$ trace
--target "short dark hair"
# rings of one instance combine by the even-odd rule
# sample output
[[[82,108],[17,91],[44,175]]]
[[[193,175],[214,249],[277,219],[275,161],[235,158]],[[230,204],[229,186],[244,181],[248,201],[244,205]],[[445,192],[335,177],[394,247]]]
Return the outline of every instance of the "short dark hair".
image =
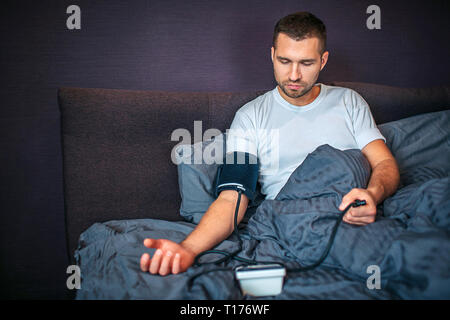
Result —
[[[297,12],[286,16],[280,19],[275,26],[274,30],[273,39],[273,47],[276,48],[276,43],[279,33],[284,33],[291,38],[298,41],[308,38],[316,37],[319,39],[320,45],[319,51],[322,55],[326,50],[326,28],[323,22],[311,13],[307,12]]]

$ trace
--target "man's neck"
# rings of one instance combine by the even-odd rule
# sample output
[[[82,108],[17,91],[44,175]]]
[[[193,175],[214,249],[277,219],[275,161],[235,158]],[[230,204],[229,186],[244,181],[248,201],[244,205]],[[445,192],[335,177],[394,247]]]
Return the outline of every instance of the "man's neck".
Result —
[[[306,94],[298,98],[292,98],[288,96],[282,91],[278,85],[277,89],[280,94],[285,100],[291,104],[299,107],[307,105],[313,102],[319,95],[321,90],[321,86],[316,84],[315,84],[310,91]]]

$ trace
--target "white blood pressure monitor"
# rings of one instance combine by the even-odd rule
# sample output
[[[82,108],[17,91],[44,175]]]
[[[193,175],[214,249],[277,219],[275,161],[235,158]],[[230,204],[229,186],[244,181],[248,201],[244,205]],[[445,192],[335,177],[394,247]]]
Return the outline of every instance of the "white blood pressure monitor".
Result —
[[[235,270],[236,279],[239,280],[240,286],[243,294],[260,297],[261,296],[272,296],[277,295],[282,292],[283,281],[286,274],[286,269],[282,266],[278,264],[260,264],[256,265],[252,265],[237,267]]]

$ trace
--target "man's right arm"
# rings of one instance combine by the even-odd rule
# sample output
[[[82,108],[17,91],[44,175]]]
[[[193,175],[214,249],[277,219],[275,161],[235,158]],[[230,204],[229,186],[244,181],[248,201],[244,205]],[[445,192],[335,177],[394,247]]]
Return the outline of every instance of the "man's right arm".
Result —
[[[234,229],[234,217],[238,196],[238,192],[233,190],[223,190],[215,201],[210,206],[195,229],[179,244],[169,240],[163,239],[144,239],[144,245],[149,248],[153,248],[157,249],[152,258],[146,253],[141,256],[141,267],[142,271],[163,275],[182,272],[186,271],[193,263],[196,256],[202,252],[212,248],[230,236]],[[247,209],[249,200],[246,195],[242,194],[238,214],[238,223],[242,220]]]

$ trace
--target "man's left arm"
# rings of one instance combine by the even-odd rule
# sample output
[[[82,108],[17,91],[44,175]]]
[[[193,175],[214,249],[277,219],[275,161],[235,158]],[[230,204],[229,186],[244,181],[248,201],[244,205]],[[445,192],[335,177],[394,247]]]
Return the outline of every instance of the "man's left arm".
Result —
[[[362,152],[369,162],[371,166],[372,170],[367,189],[354,188],[347,194],[343,198],[339,208],[342,211],[351,203],[357,200],[366,200],[366,205],[349,209],[343,218],[344,222],[357,225],[365,225],[375,221],[377,210],[376,206],[382,202],[396,191],[398,187],[400,179],[399,171],[397,163],[395,159],[383,140],[378,139],[371,142],[362,149]]]

